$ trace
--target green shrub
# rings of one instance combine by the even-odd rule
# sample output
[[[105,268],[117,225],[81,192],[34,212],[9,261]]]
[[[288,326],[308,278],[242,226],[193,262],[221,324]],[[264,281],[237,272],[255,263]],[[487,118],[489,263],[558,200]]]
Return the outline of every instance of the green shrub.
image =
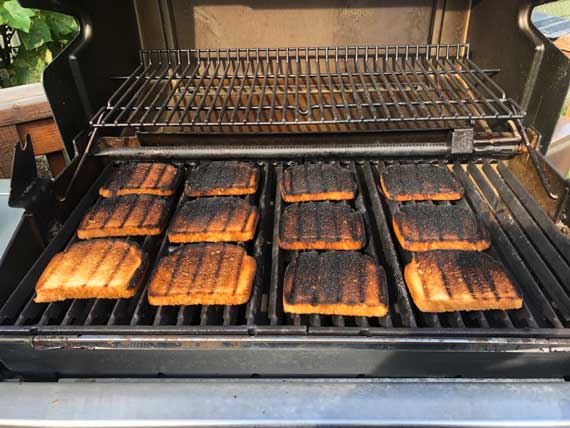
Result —
[[[79,27],[73,18],[62,14],[22,8],[16,0],[0,0],[0,83],[2,87],[18,85],[40,81],[43,68],[76,36]]]

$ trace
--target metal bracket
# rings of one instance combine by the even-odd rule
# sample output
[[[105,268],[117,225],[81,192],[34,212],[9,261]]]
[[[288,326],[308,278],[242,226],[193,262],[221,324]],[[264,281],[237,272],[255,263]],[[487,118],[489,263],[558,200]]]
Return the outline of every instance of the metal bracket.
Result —
[[[464,129],[456,129],[451,132],[449,138],[451,146],[451,154],[454,155],[474,154],[474,128],[466,128]]]
[[[51,185],[51,180],[37,177],[37,170],[31,137],[27,134],[23,146],[20,142],[15,145],[14,159],[12,167],[12,175],[9,202],[9,206],[17,208],[23,208],[29,211],[37,204],[41,203],[39,200],[46,197],[49,193]]]

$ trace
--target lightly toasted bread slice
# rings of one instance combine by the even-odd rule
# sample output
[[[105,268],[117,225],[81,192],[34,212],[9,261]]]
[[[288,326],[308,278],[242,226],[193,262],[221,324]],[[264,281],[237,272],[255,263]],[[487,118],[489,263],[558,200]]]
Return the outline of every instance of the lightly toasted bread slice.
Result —
[[[83,219],[78,229],[77,234],[79,239],[86,239],[123,236],[158,235],[164,230],[167,211],[167,201],[161,197],[152,195],[126,195],[121,197],[100,199],[88,212]]]
[[[158,267],[151,280],[148,293],[148,300],[151,305],[237,305],[246,303],[250,297],[256,269],[255,260],[240,246],[228,244],[203,243],[183,245],[179,247],[159,261]]]
[[[299,165],[293,166],[289,168],[284,172],[280,187],[281,195],[284,201],[292,203],[297,202],[301,202],[331,200],[353,200],[356,196],[356,183],[351,171],[336,164],[323,164],[325,163],[313,164],[306,163]]]
[[[431,251],[422,253],[416,253],[411,262],[405,267],[405,280],[416,306],[423,312],[439,312],[489,310],[505,310],[518,309],[522,307],[522,299],[510,280],[502,264],[484,253],[459,251]]]
[[[63,252],[56,254],[43,272],[36,285],[36,294],[34,301],[39,303],[57,301],[68,299],[88,299],[92,298],[109,299],[130,298],[136,294],[146,264],[143,252],[136,243],[115,239],[101,239],[76,242]]]
[[[284,310],[290,313],[377,317],[381,317],[387,314],[388,308],[385,278],[383,271],[369,256],[355,252],[334,252],[319,253],[311,252],[302,253],[286,269],[283,294],[283,300]]]
[[[293,204],[285,208],[280,225],[279,246],[286,250],[360,250],[365,246],[366,237],[362,215],[343,202],[326,202],[313,202],[298,204]]]
[[[186,202],[177,212],[168,231],[169,242],[178,243],[203,242],[245,242],[254,238],[259,215],[258,209],[242,199],[233,197],[202,198]]]
[[[175,192],[181,177],[181,173],[179,169],[172,165],[164,163],[144,163],[132,162],[115,167],[104,185],[100,188],[99,193],[102,197],[110,198],[109,197],[133,194],[145,194],[163,196],[172,196]]]
[[[418,204],[398,207],[393,216],[393,229],[403,249],[414,252],[434,250],[446,250],[483,251],[491,246],[490,238],[487,230],[470,209],[453,205],[439,205]]]
[[[185,186],[185,194],[189,197],[220,196],[229,196],[248,195],[256,193],[259,179],[259,175],[257,167],[249,163],[233,161],[218,161],[199,165],[190,173]]]
[[[463,188],[453,173],[446,168],[440,166],[428,164],[415,164],[411,165],[395,165],[387,167],[382,173],[380,179],[380,185],[385,196],[390,200],[398,201],[431,200],[458,200],[463,198],[464,192]]]

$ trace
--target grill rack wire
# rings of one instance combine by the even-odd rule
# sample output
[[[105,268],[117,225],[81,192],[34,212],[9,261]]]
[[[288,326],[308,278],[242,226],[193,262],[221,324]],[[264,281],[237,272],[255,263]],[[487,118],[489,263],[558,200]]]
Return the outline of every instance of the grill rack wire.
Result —
[[[349,47],[146,50],[140,51],[140,64],[91,120],[92,127],[149,127],[228,126],[232,127],[274,125],[296,126],[300,125],[371,124],[377,129],[398,130],[423,129],[448,129],[471,125],[474,121],[522,119],[525,112],[490,78],[498,69],[482,69],[470,59],[468,44],[446,45],[358,46]]]

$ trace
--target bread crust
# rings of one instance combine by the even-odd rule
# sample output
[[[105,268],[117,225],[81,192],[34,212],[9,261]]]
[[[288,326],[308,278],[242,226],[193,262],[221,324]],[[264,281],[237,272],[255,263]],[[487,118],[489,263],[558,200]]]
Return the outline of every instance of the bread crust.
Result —
[[[143,194],[159,196],[173,196],[180,182],[181,176],[180,170],[176,167],[172,165],[164,163],[133,163],[125,164],[114,169],[104,185],[100,188],[99,193],[103,198],[110,198],[116,196]]]
[[[238,196],[255,194],[257,190],[259,178],[259,172],[257,167],[248,163],[232,161],[226,161],[222,162],[212,162],[203,165],[199,165],[195,170],[190,173],[185,186],[185,195],[189,197],[222,196]]]
[[[250,298],[256,270],[256,262],[241,246],[227,244],[209,244],[188,244],[180,247],[160,260],[157,268],[151,280],[148,293],[148,300],[151,305],[159,306],[166,305],[240,305],[246,303]]]
[[[89,299],[93,298],[110,299],[129,298],[134,296],[139,288],[146,265],[146,257],[140,248],[136,243],[112,239],[97,240],[76,242],[65,251],[54,256],[40,277],[36,285],[36,295],[34,299],[36,303],[59,301],[69,299]]]
[[[463,199],[464,190],[457,178],[447,169],[439,166],[423,164],[424,165],[396,165],[386,168],[382,173],[380,177],[380,186],[385,197],[390,200],[402,202],[407,201],[419,201],[423,200],[442,201],[450,201]]]
[[[167,201],[159,196],[149,195],[128,195],[124,196],[99,200],[88,212],[84,217],[77,231],[78,239],[87,239],[125,236],[158,235],[164,230],[167,216]]]
[[[211,242],[246,242],[254,238],[259,217],[259,210],[243,199],[230,197],[221,198],[204,198],[186,202],[177,212],[168,231],[168,238],[171,243]]]
[[[386,315],[388,311],[388,305],[385,291],[386,281],[383,271],[369,256],[353,252],[326,252],[320,253],[301,253],[294,262],[287,267],[284,280],[283,299],[284,310],[288,313],[378,317]]]
[[[433,250],[449,250],[482,251],[488,249],[491,244],[490,238],[487,230],[470,210],[457,206],[450,206],[417,204],[400,207],[393,215],[392,223],[395,234],[400,244],[406,251],[421,252]]]
[[[280,193],[283,200],[290,203],[331,200],[329,201],[350,200],[356,198],[356,183],[351,171],[334,164],[324,164],[304,164],[291,167],[286,170],[280,183]]]
[[[364,225],[361,214],[344,203],[318,202],[310,202],[303,204],[294,204],[286,207],[282,217],[280,226],[279,243],[280,247],[286,250],[359,250],[364,247],[366,240]]]
[[[442,312],[488,310],[505,310],[520,309],[522,305],[522,299],[510,281],[501,263],[493,259],[484,253],[451,251],[436,251],[432,252],[416,254],[412,260],[405,268],[404,274],[405,280],[413,300],[418,309],[423,312]]]

